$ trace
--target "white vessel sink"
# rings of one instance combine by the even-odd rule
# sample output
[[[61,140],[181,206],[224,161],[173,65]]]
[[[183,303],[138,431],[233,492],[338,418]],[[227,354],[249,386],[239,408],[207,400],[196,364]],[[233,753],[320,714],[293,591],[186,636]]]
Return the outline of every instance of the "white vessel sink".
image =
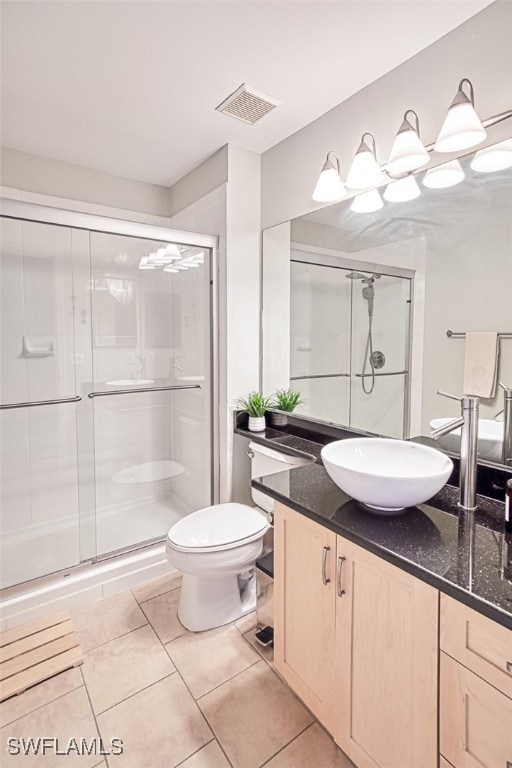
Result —
[[[321,457],[327,472],[336,485],[353,498],[376,510],[392,513],[421,503],[431,498],[445,485],[453,469],[453,463],[445,454],[435,449],[411,442],[384,438],[355,438],[332,442],[321,449]]]
[[[106,382],[107,386],[116,387],[144,387],[152,385],[155,381],[151,379],[126,379],[124,380],[114,380]]]
[[[478,426],[478,446],[477,448],[479,457],[486,460],[497,462],[501,462],[502,454],[502,448],[504,429],[504,423],[493,420],[480,419]],[[461,427],[437,439],[439,443],[446,450],[456,453],[460,453]],[[452,420],[450,416],[449,418],[439,418],[431,420],[429,424],[432,431]]]

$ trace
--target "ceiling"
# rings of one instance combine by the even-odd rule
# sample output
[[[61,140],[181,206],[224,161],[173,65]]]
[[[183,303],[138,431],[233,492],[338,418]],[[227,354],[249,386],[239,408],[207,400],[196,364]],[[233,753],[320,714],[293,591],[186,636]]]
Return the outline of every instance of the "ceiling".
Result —
[[[262,153],[426,47],[489,4],[491,0],[325,0],[213,0],[176,2],[172,0],[8,0],[1,2],[2,26],[2,146],[88,167],[128,178],[169,186],[228,142]],[[282,100],[282,104],[253,127],[215,111],[215,107],[243,82]]]

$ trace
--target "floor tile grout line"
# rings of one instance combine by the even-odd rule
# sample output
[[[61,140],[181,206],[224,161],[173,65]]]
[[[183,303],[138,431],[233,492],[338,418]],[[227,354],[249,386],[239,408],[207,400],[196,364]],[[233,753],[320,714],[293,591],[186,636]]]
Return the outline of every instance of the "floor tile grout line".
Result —
[[[2,728],[6,727],[37,711],[43,707],[60,699],[78,689],[85,686],[82,675],[82,683],[79,685],[39,705],[8,722],[4,723],[0,727]],[[27,689],[17,696],[16,695],[5,700],[6,702],[10,700],[10,698],[18,698],[31,690],[53,678],[49,678]],[[64,670],[65,672],[70,670]]]
[[[212,734],[214,740],[216,740],[220,747],[228,762],[230,767],[234,768],[232,762],[228,757],[215,731],[208,720],[206,716],[199,705],[197,700],[193,696],[191,691],[186,682],[177,668],[176,669],[177,673],[191,697],[193,701],[196,706],[198,711]]]
[[[94,721],[96,729],[98,735],[102,740],[102,735],[92,703],[91,697],[86,684],[85,676],[83,673],[83,665],[81,665],[80,671],[83,681],[86,694]],[[109,764],[106,755],[104,759],[107,768],[109,768]]]
[[[92,653],[96,651],[100,648],[104,648],[105,646],[124,638],[131,634],[147,627],[151,630],[157,640],[161,643],[161,641],[156,632],[152,624],[149,621],[144,624],[129,631],[123,634],[106,641],[106,642],[87,651],[83,653],[84,657],[84,661],[87,656]]]
[[[122,637],[124,637],[141,628],[148,625],[152,627],[152,626],[144,613],[143,614],[146,621],[142,624],[118,635],[90,648],[86,651],[81,650],[84,655],[98,648],[102,647],[107,644]],[[80,632],[78,629],[76,632],[80,643]]]
[[[237,677],[253,667],[263,659],[259,658],[243,669],[235,673],[231,676],[204,693],[199,696],[195,700],[197,702],[209,694],[215,691],[223,685],[233,680]]]
[[[166,679],[171,677],[175,674],[177,670],[176,669],[171,672],[154,681],[134,692],[116,702],[100,712],[98,712],[96,716],[99,717],[103,715],[113,709],[117,706],[133,698],[144,691],[161,682]]]
[[[195,755],[203,749],[210,745],[212,743],[217,741],[215,737],[213,735],[212,739],[205,744],[200,747],[177,764],[171,767],[174,768],[180,768],[184,763]]]
[[[278,755],[295,741],[317,722],[316,719],[311,723],[310,723],[298,733],[289,741],[278,750],[270,757],[261,764],[258,768],[263,768],[272,760]]]
[[[131,589],[130,591],[132,595],[136,601],[139,607],[144,603],[157,598],[174,591],[177,589],[181,589],[181,584],[177,586],[170,589],[168,589],[161,593],[148,597],[143,600],[139,600],[135,595]]]

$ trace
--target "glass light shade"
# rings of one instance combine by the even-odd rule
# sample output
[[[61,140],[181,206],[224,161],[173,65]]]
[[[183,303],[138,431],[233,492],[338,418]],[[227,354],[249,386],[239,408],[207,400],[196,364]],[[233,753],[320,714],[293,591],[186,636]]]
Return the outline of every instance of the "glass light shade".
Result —
[[[424,186],[435,189],[446,188],[454,186],[462,181],[465,176],[464,172],[458,160],[453,160],[434,168],[427,170],[422,182]]]
[[[372,190],[356,196],[353,200],[351,205],[351,209],[353,212],[364,213],[370,213],[381,209],[384,204],[382,199],[378,190]]]
[[[477,172],[494,172],[508,168],[512,166],[512,138],[504,141],[476,152],[470,167]]]
[[[386,169],[390,175],[397,175],[411,172],[420,168],[427,164],[430,158],[417,132],[407,120],[404,120],[400,129],[395,138],[388,163]]]
[[[375,186],[381,183],[385,179],[384,175],[376,161],[373,153],[363,141],[360,146],[355,155],[347,178],[347,187],[354,189],[363,189]]]
[[[388,184],[384,192],[383,196],[386,201],[393,202],[403,202],[413,200],[420,196],[421,191],[414,176],[408,176]]]
[[[143,256],[140,261],[139,263],[139,267],[137,267],[141,270],[151,270],[156,268],[156,264],[150,264],[148,261],[149,256]]]
[[[198,268],[201,266],[200,263],[194,262],[189,259],[184,264],[183,266],[185,266],[188,268]]]
[[[340,177],[339,168],[330,160],[328,155],[326,162],[323,167],[313,193],[313,199],[317,202],[330,202],[342,199],[346,194],[346,188]]]
[[[475,146],[484,140],[487,134],[470,100],[465,96],[465,100],[454,104],[450,107],[434,147],[435,151],[444,153],[462,150]]]
[[[163,248],[166,257],[176,259],[181,258],[181,254],[179,249],[177,245],[169,243],[164,250]],[[161,250],[159,249],[158,253]]]
[[[169,265],[163,267],[163,271],[167,272],[168,273],[179,273],[180,270],[171,265]]]

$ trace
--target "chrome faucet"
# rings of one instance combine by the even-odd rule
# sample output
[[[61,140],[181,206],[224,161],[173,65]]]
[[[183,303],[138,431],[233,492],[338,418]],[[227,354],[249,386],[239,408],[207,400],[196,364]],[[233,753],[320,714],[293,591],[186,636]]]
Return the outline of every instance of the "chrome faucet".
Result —
[[[502,463],[506,465],[512,464],[512,388],[508,388],[501,382],[499,382],[499,386],[504,390],[504,408],[493,418],[497,419],[502,413],[504,417],[503,419],[504,429],[502,449]]]
[[[479,408],[479,398],[474,396],[466,395],[461,398],[438,390],[437,394],[461,402],[461,416],[453,419],[437,429],[431,432],[431,436],[436,440],[461,426],[460,465],[459,499],[458,505],[462,510],[471,511],[476,509],[477,452]]]

